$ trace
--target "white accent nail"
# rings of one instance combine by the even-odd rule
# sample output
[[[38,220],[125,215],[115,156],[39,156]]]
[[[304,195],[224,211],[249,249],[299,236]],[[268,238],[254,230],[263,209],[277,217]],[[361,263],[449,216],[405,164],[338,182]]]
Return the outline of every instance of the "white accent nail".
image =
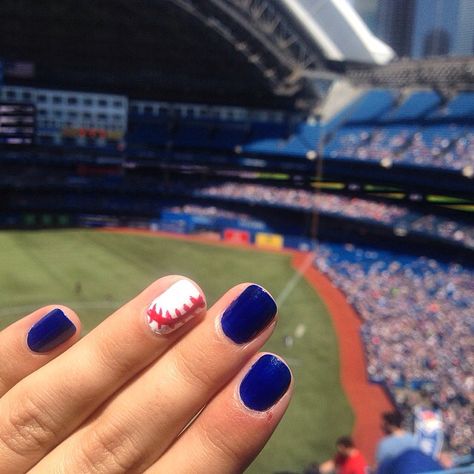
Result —
[[[177,329],[183,325],[193,317],[201,312],[205,309],[205,302],[204,298],[197,287],[188,280],[183,280],[178,281],[173,284],[163,293],[153,300],[147,311],[147,320],[150,327],[153,332],[160,335],[169,333]]]

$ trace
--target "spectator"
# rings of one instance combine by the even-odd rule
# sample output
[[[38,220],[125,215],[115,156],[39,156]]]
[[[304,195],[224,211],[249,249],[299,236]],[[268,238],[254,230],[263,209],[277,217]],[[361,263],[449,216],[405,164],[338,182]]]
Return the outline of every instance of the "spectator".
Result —
[[[395,458],[407,450],[417,448],[417,441],[414,435],[405,431],[402,427],[403,417],[401,413],[397,411],[385,412],[382,416],[382,430],[386,435],[379,444],[377,448],[376,459],[378,466],[387,460]]]
[[[327,474],[335,472],[337,474],[366,474],[368,466],[363,456],[355,447],[352,438],[348,436],[341,436],[336,442],[336,448],[337,452],[334,458],[323,463],[319,468],[320,474]]]
[[[420,474],[426,472],[440,471],[444,468],[429,456],[417,449],[409,449],[396,457],[387,459],[377,470],[377,474]]]

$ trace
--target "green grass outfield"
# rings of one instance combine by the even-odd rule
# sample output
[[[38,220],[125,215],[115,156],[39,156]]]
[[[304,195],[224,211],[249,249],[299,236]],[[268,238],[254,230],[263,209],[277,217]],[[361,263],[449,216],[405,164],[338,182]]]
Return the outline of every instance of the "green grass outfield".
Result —
[[[107,233],[79,230],[62,231],[0,232],[0,329],[41,305],[59,303],[68,305],[78,312],[87,332],[115,309],[135,295],[155,279],[168,274],[184,274],[201,284],[210,305],[231,286],[244,281],[252,281],[264,285],[276,298],[295,275],[288,255],[256,251],[251,249],[216,246],[169,238]],[[332,452],[335,438],[352,430],[353,416],[340,384],[337,342],[330,318],[322,302],[305,280],[301,279],[280,306],[280,320],[274,335],[264,349],[283,355],[292,367],[296,380],[295,395],[286,416],[270,442],[249,470],[252,473],[271,473],[281,471],[301,472],[310,461],[326,459]],[[307,329],[302,338],[295,338],[293,348],[284,347],[283,341],[284,335],[294,335],[297,324],[304,324]],[[75,285],[80,280],[82,287],[80,296],[75,295]]]

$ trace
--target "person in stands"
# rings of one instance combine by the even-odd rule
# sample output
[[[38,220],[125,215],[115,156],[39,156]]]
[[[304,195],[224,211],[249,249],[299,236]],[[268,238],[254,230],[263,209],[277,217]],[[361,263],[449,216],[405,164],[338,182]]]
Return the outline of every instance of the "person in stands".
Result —
[[[365,459],[358,449],[355,446],[351,437],[347,436],[341,436],[336,442],[336,454],[334,458],[323,463],[319,468],[319,474],[326,474],[333,473],[340,474],[366,474],[368,471],[368,465]]]
[[[399,411],[395,410],[395,411],[382,413],[382,430],[386,435],[379,443],[377,448],[376,457],[377,464],[380,465],[385,461],[396,457],[408,450],[418,448],[418,443],[416,438],[413,434],[406,431],[402,428],[403,420],[403,416]]]

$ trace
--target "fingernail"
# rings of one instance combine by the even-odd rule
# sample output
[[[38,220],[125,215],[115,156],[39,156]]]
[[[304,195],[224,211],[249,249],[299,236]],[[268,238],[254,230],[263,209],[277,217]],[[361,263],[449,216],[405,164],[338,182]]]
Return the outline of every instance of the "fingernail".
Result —
[[[250,285],[230,304],[224,312],[221,319],[221,324],[224,334],[238,344],[247,342],[251,340],[262,330],[266,327],[275,316],[277,311],[277,307],[275,302],[268,292],[258,285]]]
[[[182,280],[177,281],[173,284],[163,293],[153,300],[147,311],[147,320],[149,325],[153,332],[160,335],[169,333],[177,329],[183,325],[193,317],[203,311],[206,305],[204,298],[197,287],[188,280]]]
[[[253,410],[260,411],[264,411],[275,405],[278,400],[285,394],[291,382],[291,373],[287,365],[281,359],[269,354],[265,354],[253,365],[242,381],[239,389],[240,397],[245,406]]]
[[[48,313],[31,327],[27,336],[27,343],[30,349],[35,352],[41,353],[49,351],[57,347],[75,334],[76,328],[70,319],[69,320],[62,310],[56,308]]]

